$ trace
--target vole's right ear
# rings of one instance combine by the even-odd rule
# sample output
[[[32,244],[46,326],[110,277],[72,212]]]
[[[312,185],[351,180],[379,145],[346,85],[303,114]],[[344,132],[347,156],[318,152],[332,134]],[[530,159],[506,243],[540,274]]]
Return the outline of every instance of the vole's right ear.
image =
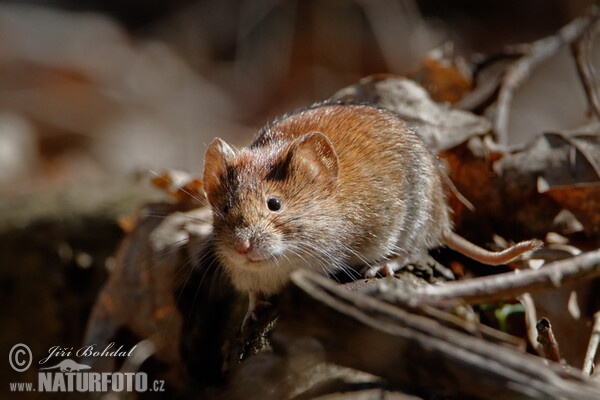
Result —
[[[230,159],[235,153],[232,147],[219,138],[215,138],[209,146],[205,156],[205,161],[203,181],[205,193],[210,203],[213,203],[215,193],[221,185],[221,180],[224,176]]]
[[[338,176],[338,157],[332,144],[326,135],[317,131],[308,133],[294,141],[290,147],[289,153],[292,163],[294,163],[306,173],[311,180],[318,181],[330,188],[334,188],[336,184]]]

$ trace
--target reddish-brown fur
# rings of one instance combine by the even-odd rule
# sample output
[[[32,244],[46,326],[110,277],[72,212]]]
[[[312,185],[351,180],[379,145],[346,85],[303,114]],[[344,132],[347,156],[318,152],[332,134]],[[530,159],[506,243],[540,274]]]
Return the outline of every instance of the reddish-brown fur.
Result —
[[[264,128],[251,146],[237,151],[223,148],[224,143],[213,144],[206,155],[205,185],[208,198],[217,214],[214,225],[220,257],[227,269],[235,275],[237,268],[227,254],[237,240],[246,240],[249,234],[257,247],[274,240],[299,246],[300,260],[290,267],[315,268],[327,273],[343,265],[369,264],[392,254],[403,255],[442,244],[442,231],[450,229],[449,217],[435,160],[418,137],[398,117],[386,110],[360,105],[322,105],[287,116]],[[233,282],[242,290],[259,290],[258,283],[266,281],[257,276],[274,271],[273,265],[265,265],[246,273],[256,278],[245,277]],[[271,193],[283,199],[284,209],[278,213],[269,212],[264,202]],[[310,146],[300,146],[301,152],[292,150],[302,138],[314,131],[323,135],[309,138]],[[271,260],[281,264],[285,257],[278,256]],[[279,289],[265,290],[268,294]],[[281,278],[276,286],[283,283]]]

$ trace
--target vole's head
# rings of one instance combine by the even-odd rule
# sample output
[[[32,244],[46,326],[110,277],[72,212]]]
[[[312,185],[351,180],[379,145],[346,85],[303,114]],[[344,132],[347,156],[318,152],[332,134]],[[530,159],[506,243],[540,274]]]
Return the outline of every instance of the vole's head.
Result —
[[[218,256],[227,268],[257,271],[267,271],[273,268],[288,268],[316,263],[317,269],[324,261],[324,256],[316,249],[321,243],[323,226],[328,224],[337,184],[338,170],[338,161],[336,153],[327,137],[319,132],[312,132],[293,140],[270,139],[262,143],[255,143],[252,147],[236,150],[220,139],[215,139],[208,148],[205,158],[204,183],[206,194],[214,213],[214,236]]]

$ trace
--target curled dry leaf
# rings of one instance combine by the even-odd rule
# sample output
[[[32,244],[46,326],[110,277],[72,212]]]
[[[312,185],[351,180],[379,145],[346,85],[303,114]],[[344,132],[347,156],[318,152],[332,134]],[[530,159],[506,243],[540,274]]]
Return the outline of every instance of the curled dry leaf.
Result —
[[[447,104],[435,103],[424,88],[410,79],[391,75],[373,75],[362,79],[356,84],[343,89],[334,94],[329,100],[341,101],[364,102],[377,105],[395,112],[408,122],[423,139],[434,154],[462,143],[472,136],[485,134],[491,130],[491,124],[488,119],[462,110],[453,109]]]

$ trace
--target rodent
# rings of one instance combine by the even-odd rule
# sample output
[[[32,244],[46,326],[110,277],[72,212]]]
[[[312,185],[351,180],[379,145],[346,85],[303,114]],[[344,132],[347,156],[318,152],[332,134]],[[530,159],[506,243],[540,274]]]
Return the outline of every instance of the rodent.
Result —
[[[390,111],[370,105],[323,103],[286,115],[263,127],[252,145],[237,150],[218,138],[211,143],[205,155],[204,186],[206,195],[214,213],[213,236],[217,256],[237,289],[250,295],[250,304],[246,321],[260,300],[279,292],[287,282],[292,268],[306,268],[325,275],[350,266],[372,265],[388,256],[406,256],[421,251],[445,245],[485,264],[503,264],[525,252],[539,248],[542,242],[535,240],[521,242],[501,252],[491,252],[477,246],[453,232],[440,170],[436,159],[428,150],[418,135],[412,132],[401,118]]]

